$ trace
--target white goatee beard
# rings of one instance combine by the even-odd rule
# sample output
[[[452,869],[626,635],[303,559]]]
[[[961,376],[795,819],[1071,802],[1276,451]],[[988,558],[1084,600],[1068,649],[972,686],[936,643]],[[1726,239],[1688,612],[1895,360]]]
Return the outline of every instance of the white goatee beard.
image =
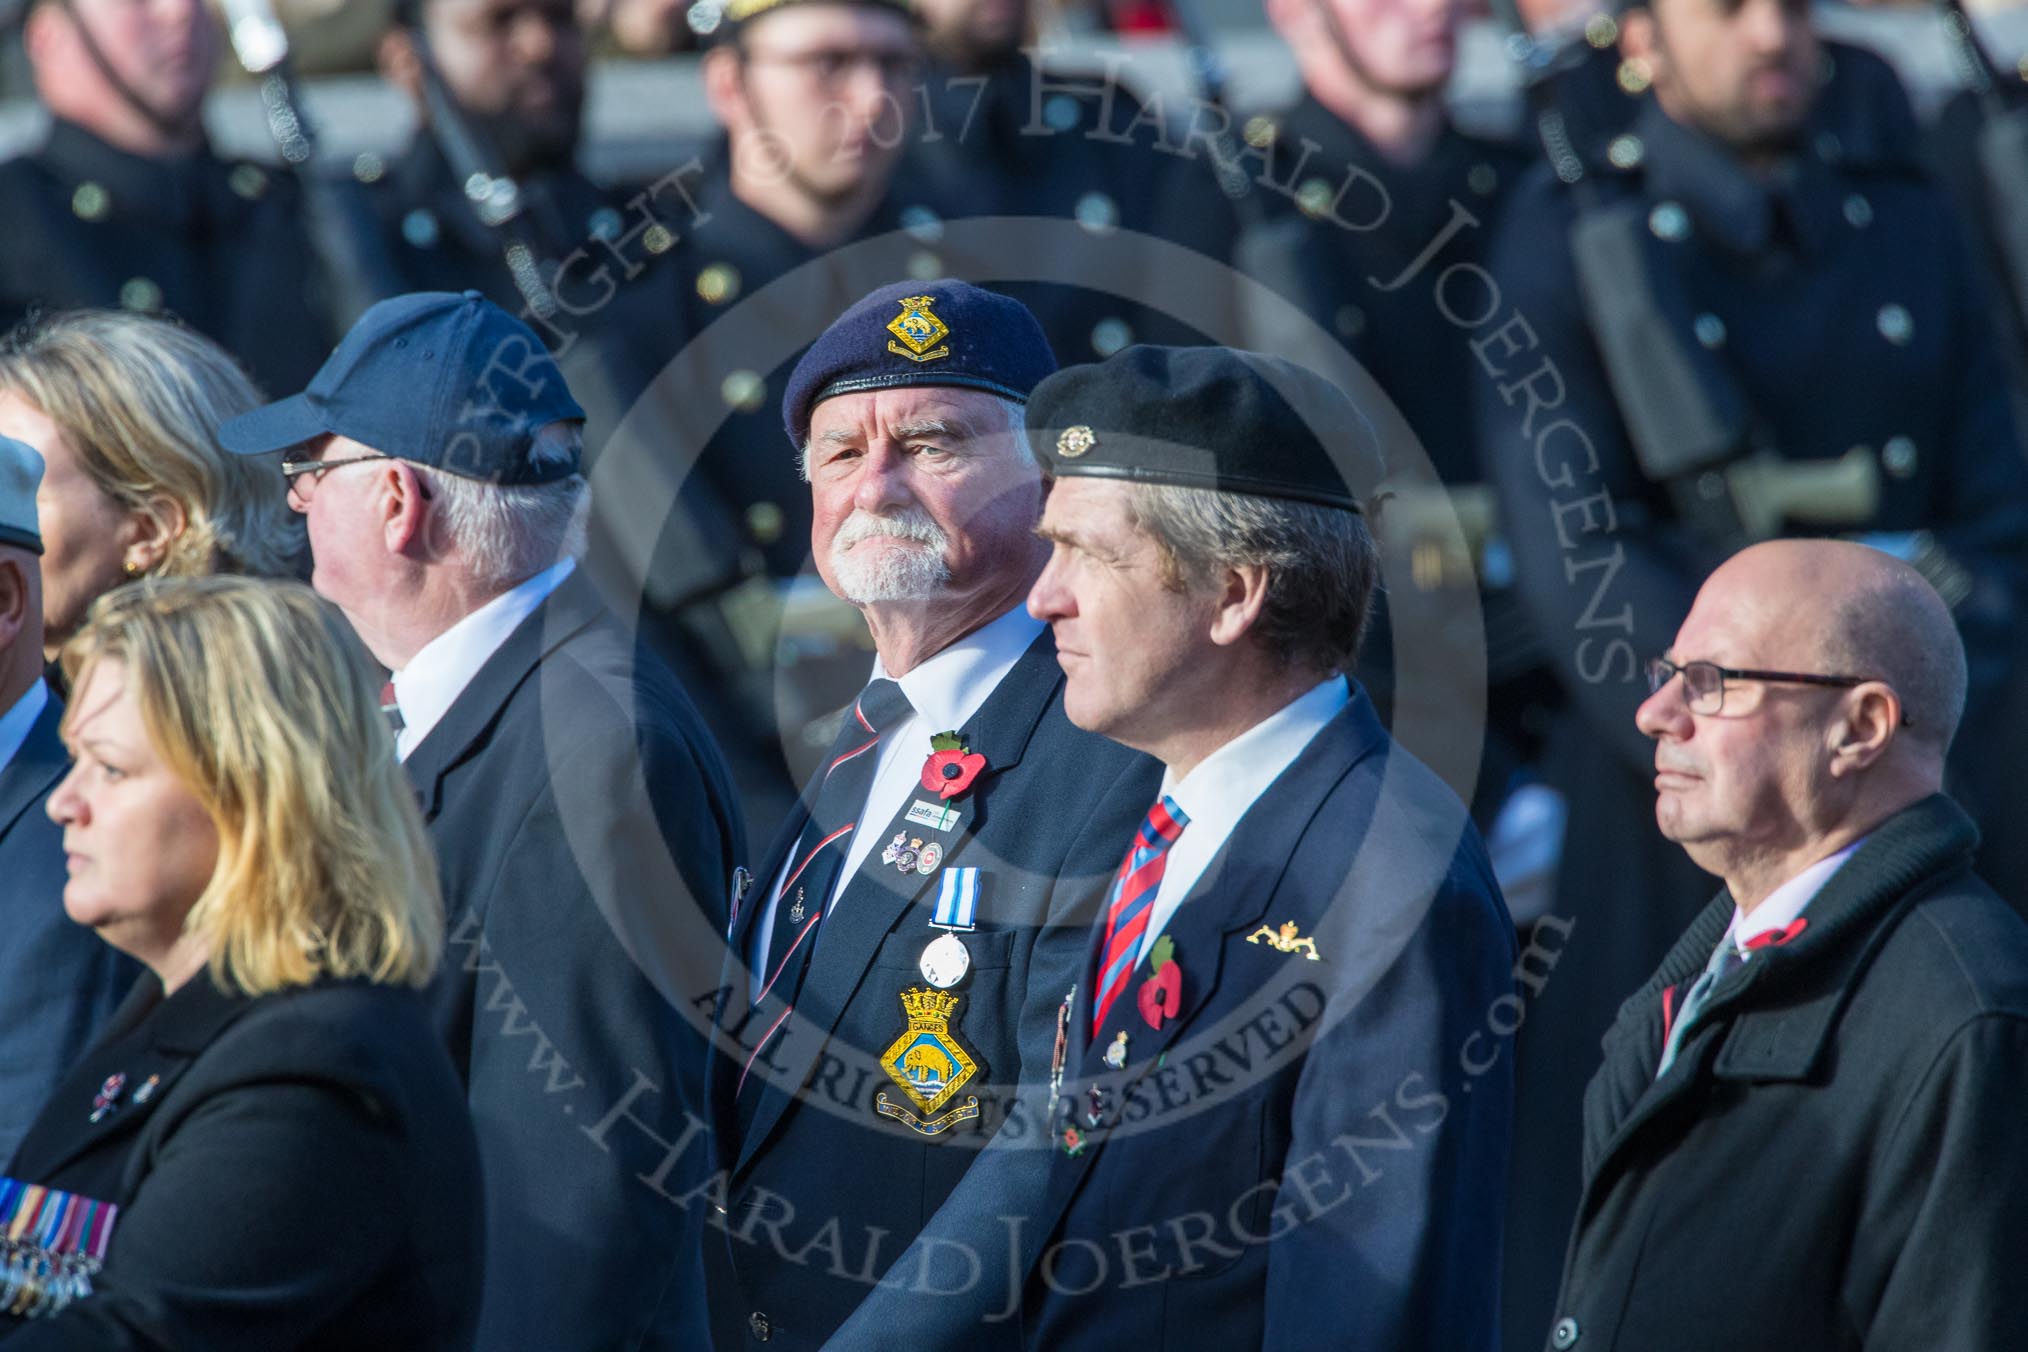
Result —
[[[830,564],[845,599],[856,604],[930,600],[948,587],[952,577],[944,557],[949,538],[919,505],[887,516],[856,509],[839,530],[831,545]],[[918,547],[854,552],[855,543],[883,537],[911,542]]]

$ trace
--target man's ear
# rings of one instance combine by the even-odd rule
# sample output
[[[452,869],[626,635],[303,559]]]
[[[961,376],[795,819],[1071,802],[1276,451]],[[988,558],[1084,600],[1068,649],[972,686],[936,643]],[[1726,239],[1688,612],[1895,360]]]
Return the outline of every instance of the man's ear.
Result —
[[[1315,6],[1329,0],[1265,0],[1264,11],[1272,26],[1285,43],[1293,49],[1301,51],[1315,38],[1320,28]]]
[[[1840,702],[1839,716],[1833,723],[1830,738],[1830,773],[1835,777],[1849,776],[1867,770],[1883,756],[1902,727],[1903,709],[1898,695],[1884,682],[1868,681],[1850,690]]]
[[[21,637],[30,620],[30,607],[34,602],[34,590],[29,584],[26,564],[11,550],[0,551],[0,653],[9,652]]]
[[[419,108],[423,106],[423,97],[421,64],[410,33],[405,27],[396,26],[383,33],[376,47],[376,63],[381,78],[408,98]]]
[[[1264,609],[1269,577],[1267,568],[1255,563],[1225,569],[1219,582],[1220,594],[1210,633],[1211,640],[1222,647],[1239,642],[1255,627]]]
[[[409,556],[424,561],[440,557],[445,553],[445,542],[434,538],[441,528],[441,514],[432,510],[432,494],[413,465],[390,458],[385,468],[375,466],[380,497],[384,547],[390,555]]]
[[[731,45],[722,44],[707,51],[702,60],[703,85],[708,105],[715,121],[730,130],[742,130],[751,123],[746,100],[741,56]]]

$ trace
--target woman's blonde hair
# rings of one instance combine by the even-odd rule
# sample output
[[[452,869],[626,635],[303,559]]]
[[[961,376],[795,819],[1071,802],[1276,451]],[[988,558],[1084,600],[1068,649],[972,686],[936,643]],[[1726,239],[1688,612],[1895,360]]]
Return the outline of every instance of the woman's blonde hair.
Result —
[[[78,309],[30,322],[9,335],[0,352],[0,390],[18,395],[52,420],[97,488],[123,509],[153,516],[164,496],[179,505],[186,522],[153,575],[196,576],[220,571],[279,577],[293,575],[304,539],[300,520],[288,506],[286,486],[272,464],[227,453],[216,444],[219,424],[261,405],[264,398],[231,356],[216,343],[170,319],[123,311]]]
[[[221,987],[257,994],[328,978],[366,977],[387,984],[425,985],[437,969],[445,922],[436,869],[418,809],[379,708],[377,682],[341,617],[302,584],[223,577],[143,580],[100,596],[60,659],[74,690],[102,660],[121,664],[155,750],[200,800],[219,833],[219,853],[214,875],[188,915],[184,929],[205,939],[213,977]]]

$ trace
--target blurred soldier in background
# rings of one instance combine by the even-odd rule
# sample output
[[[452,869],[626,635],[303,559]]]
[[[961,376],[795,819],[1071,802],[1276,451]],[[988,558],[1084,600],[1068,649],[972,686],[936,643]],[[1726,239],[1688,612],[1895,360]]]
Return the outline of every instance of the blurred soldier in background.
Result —
[[[171,312],[228,347],[266,388],[296,388],[317,368],[331,341],[293,181],[249,163],[228,163],[210,152],[201,114],[222,51],[219,28],[202,0],[37,0],[26,13],[24,43],[38,96],[53,118],[46,140],[32,152],[0,165],[0,323],[11,324],[32,308],[121,305],[134,310]]]
[[[675,242],[695,221],[698,163],[679,167],[639,190],[607,190],[577,167],[586,88],[586,44],[571,0],[402,0],[378,50],[381,72],[415,104],[419,129],[405,150],[388,163],[364,155],[353,165],[401,284],[410,290],[478,291],[523,319],[545,339],[585,412],[587,456],[595,461],[625,419],[656,462],[680,480],[668,521],[660,495],[615,493],[598,498],[600,563],[615,532],[661,533],[667,603],[652,616],[647,631],[721,730],[748,810],[774,812],[785,808],[789,783],[770,759],[772,739],[737,735],[755,724],[740,696],[741,662],[717,600],[741,578],[729,509],[703,481],[680,474],[689,440],[669,403],[684,392],[668,388],[642,398],[687,336]],[[627,601],[637,596],[644,578],[625,569],[601,574]],[[652,523],[620,521],[642,498],[655,504]],[[471,192],[475,174],[491,191]]]
[[[1615,1009],[1688,923],[1711,888],[1646,829],[1652,749],[1633,727],[1643,661],[1665,650],[1702,577],[1741,544],[1778,535],[1839,533],[1876,544],[1913,563],[1950,604],[1971,656],[1975,701],[2003,675],[2028,567],[2028,475],[1971,264],[1946,201],[1874,122],[1838,123],[1821,104],[1822,53],[1807,7],[1781,0],[1654,0],[1621,19],[1622,50],[1648,94],[1612,157],[1570,185],[1541,168],[1520,185],[1495,239],[1491,276],[1455,277],[1443,301],[1472,323],[1482,459],[1515,554],[1519,586],[1575,702],[1550,736],[1549,763],[1579,829],[1566,852],[1556,907],[1570,936],[1530,1007],[1519,1046],[1521,1083],[1507,1288],[1510,1338],[1536,1336],[1547,1323],[1561,1244],[1577,1195],[1581,1089]]]
[[[1206,337],[1137,297],[1162,294],[1163,260],[1137,249],[1101,258],[1094,245],[1121,232],[1147,233],[1222,258],[1230,246],[1229,213],[1201,147],[1188,148],[1176,124],[1191,119],[1145,104],[1121,76],[1120,63],[1085,60],[1076,71],[1039,63],[1024,44],[1036,40],[1033,0],[917,0],[930,60],[920,80],[919,118],[900,172],[909,189],[950,217],[1044,217],[1077,223],[1082,232],[1069,247],[1053,247],[1036,238],[1012,265],[1004,290],[1025,300],[1069,363],[1107,357],[1132,342],[1197,342]],[[1046,267],[1085,272],[1104,289],[1021,280]]]
[[[1413,603],[1455,608],[1481,586],[1484,629],[1460,620],[1446,636],[1486,651],[1488,712],[1477,781],[1452,784],[1471,803],[1516,916],[1525,920],[1543,909],[1560,831],[1561,803],[1539,784],[1526,784],[1556,692],[1511,585],[1512,570],[1474,454],[1469,401],[1461,395],[1473,371],[1467,333],[1430,295],[1429,280],[1449,269],[1482,261],[1494,213],[1529,161],[1519,147],[1466,135],[1450,119],[1444,96],[1455,65],[1463,0],[1268,0],[1268,16],[1295,56],[1305,91],[1292,108],[1248,119],[1242,133],[1267,164],[1252,186],[1236,261],[1343,343],[1396,406],[1418,439],[1458,515],[1465,553],[1443,544],[1429,522],[1435,503],[1407,491],[1379,516],[1391,559],[1419,559],[1411,574],[1389,578],[1395,607]],[[1397,689],[1391,669],[1394,650],[1384,604],[1360,673],[1377,698],[1396,709],[1410,697],[1443,711],[1475,706],[1476,691],[1433,688]],[[1248,343],[1291,355],[1299,352],[1260,305],[1247,306]],[[1482,735],[1477,715],[1433,720],[1466,739]],[[1446,770],[1460,761],[1452,754],[1432,757]]]

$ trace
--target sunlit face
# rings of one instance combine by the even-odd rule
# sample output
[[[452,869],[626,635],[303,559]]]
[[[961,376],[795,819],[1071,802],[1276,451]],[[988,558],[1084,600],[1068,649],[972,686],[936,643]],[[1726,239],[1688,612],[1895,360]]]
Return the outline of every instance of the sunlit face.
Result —
[[[1185,708],[1187,683],[1176,679],[1210,654],[1218,596],[1211,591],[1180,591],[1164,584],[1159,544],[1131,517],[1129,484],[1099,478],[1060,478],[1049,491],[1040,532],[1052,547],[1048,563],[1029,594],[1029,613],[1051,624],[1060,663],[1066,675],[1064,709],[1074,724],[1134,747],[1151,747],[1174,726],[1186,725],[1204,711]]]
[[[155,115],[173,126],[195,119],[211,84],[223,49],[222,35],[205,0],[71,0],[70,8],[122,85],[134,93]],[[49,72],[50,78],[73,79],[76,73],[90,72],[85,78],[102,80],[95,62],[71,22],[66,20],[52,54],[58,68]]]
[[[586,57],[583,33],[571,0],[433,0],[424,7],[430,52],[459,106],[482,122],[489,139],[515,171],[568,164],[577,146],[584,98]]]
[[[913,387],[844,394],[820,402],[811,413],[808,463],[813,502],[812,550],[820,575],[836,594],[858,604],[935,599],[953,604],[971,596],[998,596],[1026,581],[1039,551],[1032,534],[1041,500],[1041,471],[1018,442],[1000,400],[982,393],[942,387]]]
[[[1684,846],[1701,868],[1723,875],[1732,861],[1787,851],[1810,837],[1809,808],[1824,797],[1829,729],[1839,691],[1813,687],[1728,681],[1719,714],[1694,714],[1687,705],[1683,679],[1677,676],[1650,697],[1637,710],[1637,727],[1656,742],[1656,819],[1663,836]],[[1816,645],[1787,609],[1715,578],[1700,594],[1667,656],[1680,664],[1699,659],[1732,668],[1806,672],[1816,669]]]
[[[908,87],[919,69],[920,49],[913,31],[902,16],[864,5],[800,4],[782,7],[754,21],[741,37],[738,93],[726,110],[741,171],[759,180],[786,180],[819,202],[846,199],[872,181],[886,181],[907,140]]]
[[[151,964],[167,953],[181,934],[187,914],[210,882],[218,857],[218,831],[193,790],[163,762],[145,729],[140,703],[124,663],[103,658],[90,666],[71,703],[66,738],[76,763],[48,798],[47,813],[62,827],[68,877],[62,900],[71,920],[95,929],[108,943]]]
[[[390,465],[377,451],[349,438],[332,435],[287,452],[287,461],[316,460],[333,467],[322,471],[301,473],[291,478],[288,501],[292,508],[305,516],[313,563],[312,587],[339,608],[358,629],[376,593],[373,583],[385,551],[385,521],[376,513],[384,498],[378,490],[377,475],[388,472]]]
[[[1800,132],[1808,117],[1818,88],[1821,54],[1807,0],[1650,0],[1647,8],[1629,13],[1624,28],[1623,51],[1647,64],[1657,102],[1675,121],[1699,129],[1745,152],[1782,148]]]
[[[37,518],[44,549],[41,564],[46,645],[54,650],[81,625],[91,601],[123,582],[127,551],[135,537],[135,519],[92,481],[65,437],[43,413],[15,393],[0,394],[0,434],[19,440],[41,452],[45,469],[36,494]]]
[[[1464,11],[1464,0],[1273,0],[1268,11],[1279,32],[1299,53],[1334,49],[1364,86],[1399,97],[1420,98],[1439,94],[1450,78],[1456,59],[1456,33]]]

